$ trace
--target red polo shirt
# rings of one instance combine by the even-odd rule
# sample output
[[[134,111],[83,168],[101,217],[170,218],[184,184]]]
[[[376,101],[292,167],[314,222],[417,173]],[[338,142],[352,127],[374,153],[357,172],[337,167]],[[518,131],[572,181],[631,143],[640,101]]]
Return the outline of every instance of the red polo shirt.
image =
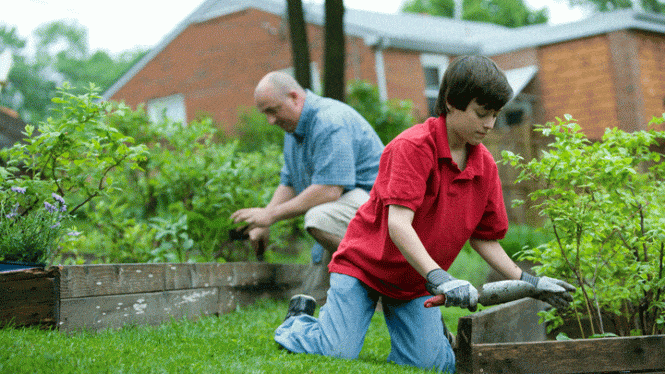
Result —
[[[497,166],[489,151],[481,144],[470,148],[466,169],[461,171],[451,158],[444,116],[430,119],[405,131],[387,145],[381,157],[378,175],[368,202],[361,206],[349,225],[345,236],[329,265],[330,272],[345,274],[356,278],[383,294],[396,299],[408,300],[427,295],[424,278],[410,265],[389,237],[387,220],[389,205],[399,205],[415,211],[413,227],[431,257],[445,270],[449,268],[467,240],[471,237],[486,240],[497,240],[503,238],[508,228],[508,223]]]

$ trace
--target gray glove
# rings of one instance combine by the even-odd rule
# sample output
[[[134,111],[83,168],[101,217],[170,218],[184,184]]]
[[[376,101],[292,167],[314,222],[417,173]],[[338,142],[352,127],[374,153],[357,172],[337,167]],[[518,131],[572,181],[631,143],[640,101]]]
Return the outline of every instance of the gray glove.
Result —
[[[429,272],[426,277],[427,282],[426,285],[427,290],[433,295],[444,295],[446,299],[445,304],[446,307],[455,306],[463,308],[467,308],[472,311],[476,309],[478,300],[478,292],[476,288],[471,285],[468,281],[456,279],[439,267]]]
[[[569,303],[573,301],[573,298],[570,292],[574,292],[576,288],[564,281],[543,276],[544,277],[537,277],[523,271],[520,280],[531,283],[536,289],[537,294],[536,298],[549,304],[559,309],[564,309],[568,307]]]

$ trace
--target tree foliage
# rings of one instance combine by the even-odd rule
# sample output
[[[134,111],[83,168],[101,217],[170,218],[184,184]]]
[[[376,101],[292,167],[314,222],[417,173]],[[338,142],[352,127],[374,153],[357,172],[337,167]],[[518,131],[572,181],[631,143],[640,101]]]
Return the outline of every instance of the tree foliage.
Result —
[[[665,2],[658,0],[639,0],[635,1],[631,0],[570,0],[570,4],[573,6],[584,7],[590,7],[599,12],[607,12],[622,9],[635,9],[639,6],[643,10],[647,12],[658,13],[665,13]]]
[[[517,27],[529,25],[546,23],[548,20],[547,9],[531,10],[523,0],[463,0],[462,20],[492,23],[508,27]],[[455,3],[454,0],[410,0],[404,4],[402,11],[409,13],[423,13],[441,17],[452,18],[454,14]]]
[[[46,120],[53,105],[50,100],[57,96],[57,87],[68,81],[73,88],[73,94],[84,94],[91,83],[103,90],[107,88],[114,82],[141,57],[145,54],[145,51],[126,51],[114,56],[103,50],[90,51],[88,45],[88,33],[85,27],[75,22],[60,20],[41,25],[33,33],[35,43],[34,47],[28,47],[27,40],[22,38],[15,27],[0,24],[0,52],[10,49],[15,57],[9,75],[9,83],[0,94],[0,105],[8,107],[18,112],[25,121],[35,123]]]

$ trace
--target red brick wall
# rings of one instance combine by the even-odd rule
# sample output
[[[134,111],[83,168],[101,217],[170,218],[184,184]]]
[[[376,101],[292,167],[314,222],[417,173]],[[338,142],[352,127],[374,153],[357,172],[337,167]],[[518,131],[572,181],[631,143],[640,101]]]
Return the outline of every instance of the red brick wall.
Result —
[[[257,10],[251,9],[213,19],[203,23],[190,25],[111,98],[134,106],[152,99],[179,93],[184,95],[188,121],[205,114],[212,116],[222,129],[231,130],[236,123],[238,108],[253,106],[253,92],[256,84],[264,74],[273,70],[283,69],[293,65],[288,34],[288,26],[281,17]],[[360,38],[347,37],[346,81],[356,79],[369,81],[376,85],[376,75],[374,71],[374,54]],[[323,79],[323,27],[308,25],[308,35],[311,61],[316,62],[321,79]]]
[[[616,91],[613,79],[613,68],[607,36],[601,35],[542,47],[538,51],[538,59],[540,63],[539,80],[542,95],[541,100],[545,113],[546,121],[554,121],[555,117],[563,118],[563,114],[571,114],[579,123],[586,134],[591,138],[600,138],[606,127],[614,127],[618,126],[616,98]]]
[[[645,126],[655,116],[660,117],[665,110],[665,36],[646,33],[637,33],[638,43],[640,70],[640,80],[644,103],[644,112]]]
[[[409,100],[413,103],[414,115],[417,122],[427,117],[428,113],[426,96],[424,95],[425,83],[424,72],[420,60],[420,53],[406,51],[400,50],[388,49],[383,51],[384,66],[386,77],[387,94],[389,99]]]

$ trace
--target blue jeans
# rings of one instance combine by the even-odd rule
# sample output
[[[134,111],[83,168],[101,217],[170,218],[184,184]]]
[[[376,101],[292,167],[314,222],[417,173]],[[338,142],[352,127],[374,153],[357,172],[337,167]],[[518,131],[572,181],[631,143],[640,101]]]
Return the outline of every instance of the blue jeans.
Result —
[[[355,278],[341,274],[333,273],[330,278],[331,286],[328,292],[326,304],[320,309],[319,318],[303,315],[290,318],[280,325],[275,332],[275,341],[291,352],[317,354],[348,359],[356,359],[362,348],[365,336],[379,299],[381,295]],[[408,301],[391,299],[384,296],[382,302],[386,323],[391,339],[391,351],[388,357],[389,362],[454,373],[455,369],[455,358],[451,347],[443,332],[440,308],[424,308],[423,303],[429,297],[423,297]]]

